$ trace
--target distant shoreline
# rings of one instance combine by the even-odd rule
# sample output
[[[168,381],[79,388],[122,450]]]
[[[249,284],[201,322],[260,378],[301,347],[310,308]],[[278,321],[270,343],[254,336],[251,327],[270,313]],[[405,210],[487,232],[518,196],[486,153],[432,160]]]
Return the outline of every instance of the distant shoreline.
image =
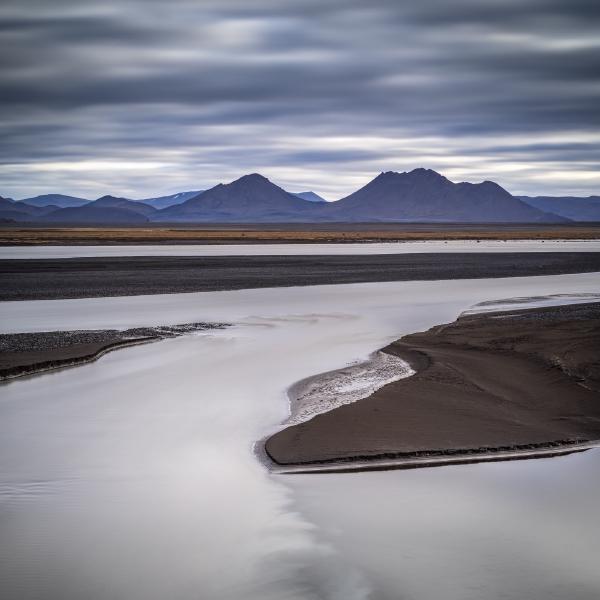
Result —
[[[383,349],[408,361],[417,374],[384,386],[366,398],[317,416],[306,422],[284,428],[264,441],[264,450],[275,473],[333,472],[423,467],[525,458],[538,458],[583,451],[600,445],[600,374],[597,361],[597,349],[600,345],[600,303],[583,304],[468,315],[452,323],[435,327],[428,331],[407,336]]]
[[[157,244],[205,244],[334,243],[469,240],[555,240],[600,239],[600,223],[584,222],[558,224],[496,223],[362,223],[351,223],[174,223],[146,224],[121,226],[113,225],[55,225],[26,223],[0,225],[0,246],[29,245],[80,245]]]

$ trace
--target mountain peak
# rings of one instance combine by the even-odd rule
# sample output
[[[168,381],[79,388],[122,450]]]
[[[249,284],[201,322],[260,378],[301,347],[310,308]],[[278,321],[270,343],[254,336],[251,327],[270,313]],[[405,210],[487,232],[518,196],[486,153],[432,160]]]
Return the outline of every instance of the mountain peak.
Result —
[[[262,184],[267,183],[271,183],[269,179],[258,173],[252,173],[243,176],[232,182],[232,184],[237,184],[260,183]]]
[[[125,198],[113,196],[111,195],[104,195],[96,200],[96,202],[100,202],[111,201],[120,200],[118,201],[126,200]]]
[[[427,180],[432,181],[437,180],[441,181],[442,180],[447,181],[447,178],[439,173],[432,169],[422,168],[416,168],[409,172],[404,173],[404,175],[409,176],[413,178],[417,178],[420,180]]]
[[[403,172],[391,171],[385,171],[380,173],[374,180],[393,180],[399,178],[407,178],[419,180],[447,180],[444,176],[434,170],[420,167],[412,170]]]

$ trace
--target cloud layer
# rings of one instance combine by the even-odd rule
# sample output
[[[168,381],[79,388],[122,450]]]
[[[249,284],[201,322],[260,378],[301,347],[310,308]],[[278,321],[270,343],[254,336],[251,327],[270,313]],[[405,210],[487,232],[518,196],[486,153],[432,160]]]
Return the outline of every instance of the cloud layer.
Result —
[[[454,0],[421,0],[417,3],[392,0],[175,0],[73,1],[5,0],[0,8],[0,82],[0,194],[21,197],[47,191],[94,197],[107,192],[136,197],[202,188],[257,170],[290,190],[314,189],[332,200],[349,193],[382,170],[404,170],[419,166],[434,168],[457,180],[495,179],[513,193],[582,194],[600,193],[600,4],[586,0]]]

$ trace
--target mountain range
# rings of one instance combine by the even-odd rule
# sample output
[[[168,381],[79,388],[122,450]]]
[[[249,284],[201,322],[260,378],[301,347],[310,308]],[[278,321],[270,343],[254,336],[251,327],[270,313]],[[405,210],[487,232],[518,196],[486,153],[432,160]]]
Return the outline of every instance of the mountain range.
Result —
[[[559,197],[539,196],[533,197],[519,196],[519,199],[536,208],[546,212],[550,212],[574,221],[593,221],[600,222],[600,196],[578,197]]]
[[[168,196],[137,200],[108,196],[92,201],[60,194],[49,194],[17,201],[0,197],[0,221],[19,222],[131,224],[151,222],[435,222],[556,223],[583,220],[600,220],[600,197],[581,198],[515,197],[495,182],[469,183],[455,183],[433,170],[420,168],[409,172],[383,172],[359,190],[335,202],[328,202],[313,192],[289,193],[258,173],[246,175],[228,184],[219,184],[207,190],[182,192]]]

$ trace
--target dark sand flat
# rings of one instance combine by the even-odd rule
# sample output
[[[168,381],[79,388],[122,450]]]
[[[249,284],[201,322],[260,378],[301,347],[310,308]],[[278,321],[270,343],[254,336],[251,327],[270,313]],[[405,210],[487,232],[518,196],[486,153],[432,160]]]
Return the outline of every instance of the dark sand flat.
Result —
[[[377,467],[378,462],[418,458],[483,456],[517,451],[533,453],[536,449],[563,449],[581,442],[600,439],[600,302],[493,314],[465,316],[452,323],[407,336],[383,349],[407,360],[418,371],[414,376],[386,385],[367,398],[315,417],[307,422],[284,429],[267,440],[264,449],[278,465],[331,465],[358,462]]]
[[[6,334],[0,335],[0,381],[81,364],[93,361],[110,351],[133,345],[179,336],[190,332],[225,327],[223,324],[192,323],[182,325],[155,327],[146,327],[123,330],[86,330]]]
[[[0,300],[30,300],[156,294],[309,285],[422,280],[464,279],[565,274],[600,271],[600,252],[533,252],[529,253],[452,253],[326,256],[268,256],[83,258],[31,260],[0,260]]]

